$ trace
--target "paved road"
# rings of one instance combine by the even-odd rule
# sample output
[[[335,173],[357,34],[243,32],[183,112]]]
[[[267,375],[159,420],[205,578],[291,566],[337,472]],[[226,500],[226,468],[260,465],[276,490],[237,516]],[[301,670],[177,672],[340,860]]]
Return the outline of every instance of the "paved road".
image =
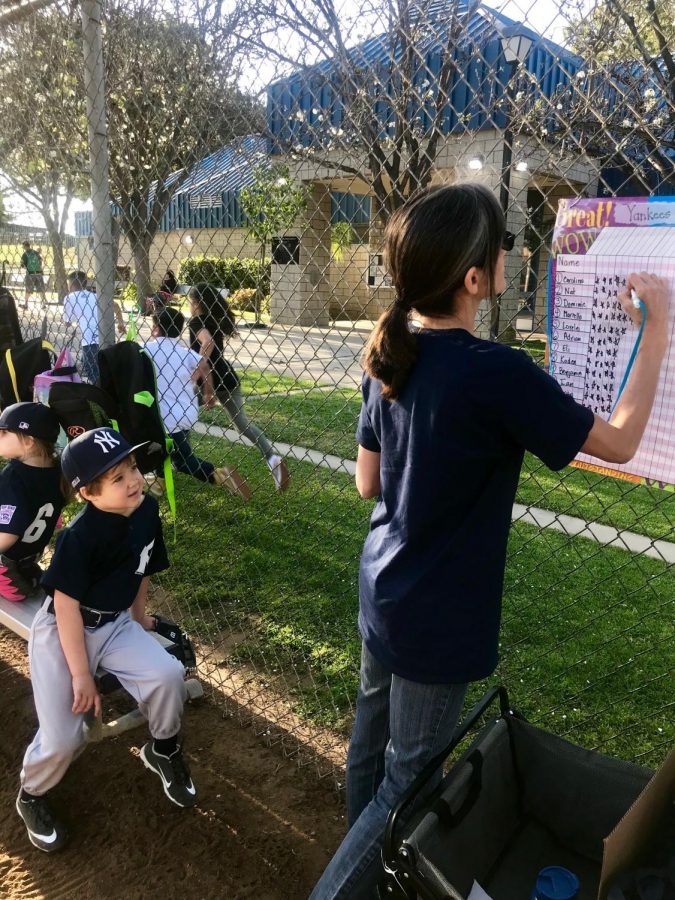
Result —
[[[251,369],[314,381],[322,384],[357,387],[361,380],[360,355],[369,331],[369,323],[363,322],[352,326],[347,323],[327,328],[288,327],[276,325],[266,329],[245,328],[240,322],[239,336],[232,339],[229,346],[229,357],[240,371]],[[46,315],[46,336],[59,348],[67,343],[75,353],[79,353],[79,336],[66,327],[61,318],[60,308],[54,304],[48,307],[46,314],[41,313],[39,303],[31,302],[27,311],[19,310],[24,337],[28,338],[40,335]],[[142,338],[150,338],[151,319],[144,317],[139,322],[139,330]]]

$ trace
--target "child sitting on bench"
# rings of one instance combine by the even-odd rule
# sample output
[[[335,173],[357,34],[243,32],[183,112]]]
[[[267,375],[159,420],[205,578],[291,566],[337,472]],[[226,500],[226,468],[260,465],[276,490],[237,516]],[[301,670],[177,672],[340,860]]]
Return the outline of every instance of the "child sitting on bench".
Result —
[[[59,433],[59,422],[53,411],[44,404],[24,402],[7,406],[0,416],[0,455],[10,462],[0,473],[0,597],[10,601],[20,601],[30,598],[44,598],[44,593],[39,585],[42,574],[38,561],[53,534],[62,509],[71,495],[69,487],[62,475],[54,447]]]
[[[195,804],[198,797],[178,741],[186,692],[183,665],[149,635],[155,620],[144,612],[150,576],[169,567],[156,500],[142,493],[143,481],[133,455],[135,449],[117,431],[101,426],[74,439],[63,452],[62,467],[70,483],[87,502],[83,510],[59,536],[53,558],[42,580],[48,597],[33,619],[29,643],[31,679],[40,728],[25,753],[16,807],[33,845],[48,854],[62,848],[68,840],[67,830],[52,813],[46,794],[62,779],[83,742],[83,715],[91,710],[100,715],[101,700],[93,677],[99,667],[115,676],[137,702],[147,720],[152,738],[141,750],[142,763],[160,778],[164,792],[173,804],[185,808]]]

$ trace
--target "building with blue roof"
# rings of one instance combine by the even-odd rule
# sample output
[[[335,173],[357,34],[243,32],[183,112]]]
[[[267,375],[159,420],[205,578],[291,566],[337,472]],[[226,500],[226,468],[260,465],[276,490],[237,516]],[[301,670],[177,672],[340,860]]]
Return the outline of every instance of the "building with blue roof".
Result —
[[[415,53],[404,73],[411,84],[405,118],[414,125],[420,148],[436,140],[431,181],[480,180],[492,187],[502,200],[509,229],[517,234],[516,249],[508,261],[509,290],[503,300],[507,312],[502,327],[515,319],[521,293],[536,294],[547,267],[541,252],[531,258],[524,247],[525,235],[533,229],[542,236],[553,221],[559,197],[598,192],[599,162],[580,156],[553,139],[557,126],[564,123],[564,110],[557,110],[553,101],[563,87],[583,76],[583,59],[525,26],[486,6],[446,0],[424,5],[424,16],[412,17],[411,31],[416,30]],[[394,142],[401,119],[397,107],[402,54],[410,49],[387,33],[380,33],[347,50],[346,58],[326,60],[277,80],[268,89],[267,116],[272,154],[288,162],[298,179],[315,184],[314,197],[322,197],[322,209],[314,210],[311,230],[299,223],[294,235],[300,244],[299,271],[273,265],[273,314],[282,322],[327,322],[335,290],[319,273],[327,271],[325,237],[329,213],[326,190],[370,195],[376,210],[397,187],[386,179],[386,164],[375,170],[363,134],[373,135],[379,152],[386,154]],[[392,299],[381,264],[382,217],[371,219],[369,258],[360,277],[369,288],[363,311],[373,319]],[[552,110],[538,133],[518,136],[521,118],[543,102]],[[451,62],[442,105],[438,103],[439,84],[449,57]],[[453,15],[461,20],[461,33],[453,39]],[[514,43],[524,49],[514,61]],[[275,311],[274,293],[282,299]],[[376,185],[379,176],[382,187],[379,196]]]
[[[295,178],[313,186],[309,211],[283,237],[285,252],[272,263],[272,319],[283,324],[327,324],[332,317],[375,318],[391,298],[381,260],[382,217],[371,162],[354,114],[355,92],[344,79],[345,61],[326,60],[271,83],[267,93],[267,136],[250,135],[202,159],[175,193],[164,215],[150,258],[155,281],[189,254],[257,256],[258,248],[246,235],[246,222],[239,201],[240,190],[252,183],[256,165],[288,164]],[[550,105],[561,88],[583,75],[583,60],[522,24],[484,6],[470,8],[466,0],[435,0],[425,8],[425,20],[416,22],[415,64],[411,76],[415,99],[407,112],[422,146],[436,136],[432,181],[482,180],[502,198],[509,229],[517,235],[516,249],[508,261],[509,289],[505,298],[502,326],[514,319],[522,293],[536,295],[546,270],[545,253],[529,253],[524,245],[527,231],[544,237],[553,220],[559,197],[598,192],[599,163],[555,141],[555,132],[565,113],[551,106],[551,117],[542,124],[542,133],[514,138],[521,123],[516,119],[542,101]],[[347,51],[349,71],[364,77],[360,114],[384,151],[394,138],[397,120],[392,98],[401,49],[388,34],[381,32]],[[452,75],[446,88],[447,101],[438,115],[436,99],[451,29],[450,9],[464,16],[460,38],[451,42]],[[331,229],[337,222],[350,222],[357,240],[340,263],[331,257]],[[508,51],[522,38],[526,46],[518,69]],[[84,245],[92,227],[80,213],[75,224]],[[130,253],[122,246],[120,262],[131,264]]]

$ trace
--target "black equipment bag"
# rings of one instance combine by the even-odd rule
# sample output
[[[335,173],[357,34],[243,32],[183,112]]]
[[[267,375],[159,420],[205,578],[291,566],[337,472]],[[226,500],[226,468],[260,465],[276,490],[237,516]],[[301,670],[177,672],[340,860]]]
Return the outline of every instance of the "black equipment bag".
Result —
[[[33,398],[33,384],[35,376],[51,369],[53,365],[51,354],[56,358],[56,351],[51,343],[40,338],[36,338],[9,348],[0,357],[0,404],[3,408],[11,404],[19,402],[31,402]]]
[[[7,349],[12,348],[23,343],[23,339],[16,307],[16,301],[10,290],[0,284],[0,353],[4,354]]]
[[[110,396],[100,388],[91,384],[60,381],[51,385],[48,398],[49,405],[56,415],[69,441],[89,430],[103,426],[112,426],[117,416],[116,405]]]
[[[113,400],[117,413],[118,429],[132,445],[148,442],[147,446],[139,448],[135,454],[140,471],[144,474],[162,468],[169,454],[169,442],[159,408],[154,364],[148,354],[134,342],[123,341],[113,346],[100,350],[98,354],[101,387]]]

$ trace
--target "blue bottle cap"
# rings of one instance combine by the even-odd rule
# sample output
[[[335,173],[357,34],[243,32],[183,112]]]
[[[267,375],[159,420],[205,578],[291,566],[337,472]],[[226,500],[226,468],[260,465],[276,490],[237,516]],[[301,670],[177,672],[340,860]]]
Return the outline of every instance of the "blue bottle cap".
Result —
[[[580,882],[576,875],[564,867],[556,866],[550,866],[542,869],[538,874],[535,887],[532,896],[532,900],[573,900],[579,894]]]

